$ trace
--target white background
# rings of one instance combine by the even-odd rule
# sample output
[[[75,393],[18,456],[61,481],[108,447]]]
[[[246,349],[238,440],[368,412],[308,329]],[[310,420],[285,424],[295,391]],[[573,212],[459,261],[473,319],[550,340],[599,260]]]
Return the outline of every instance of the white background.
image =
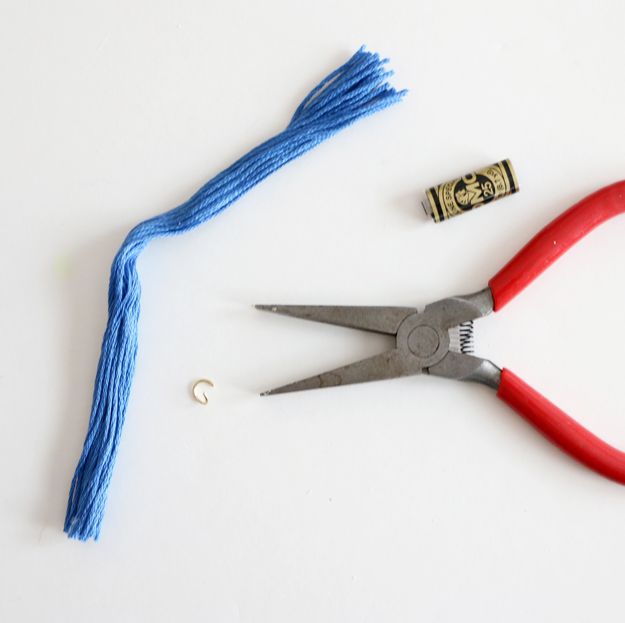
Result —
[[[625,489],[581,467],[556,449],[482,387],[422,377],[266,398],[259,391],[375,353],[389,345],[382,337],[260,313],[251,306],[258,302],[423,305],[442,296],[478,290],[537,231],[576,200],[625,175],[624,5],[619,2],[435,2],[346,0],[329,2],[92,1],[0,0],[0,415],[0,621],[30,621],[622,621],[625,565]],[[105,322],[108,271],[113,255],[132,225],[181,202],[234,159],[284,127],[297,104],[315,83],[363,44],[392,58],[395,85],[411,89],[404,103],[355,125],[272,176],[218,218],[181,237],[151,243],[138,262],[143,288],[138,365],[101,539],[87,544],[68,540],[62,530],[68,487],[86,432],[95,369]],[[502,312],[477,324],[477,351],[510,368],[602,437],[625,447],[623,381],[624,217],[594,232]],[[506,157],[516,165],[521,193],[441,226],[427,220],[417,202],[423,188]],[[203,376],[216,382],[207,408],[190,399],[190,383]]]

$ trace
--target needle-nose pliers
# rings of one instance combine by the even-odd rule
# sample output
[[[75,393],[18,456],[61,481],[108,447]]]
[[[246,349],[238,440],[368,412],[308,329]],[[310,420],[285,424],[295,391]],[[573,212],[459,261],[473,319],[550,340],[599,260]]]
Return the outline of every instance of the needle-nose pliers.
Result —
[[[296,317],[395,336],[396,344],[393,349],[363,360],[293,383],[268,391],[264,395],[393,378],[424,373],[452,379],[478,382],[493,388],[499,398],[527,420],[564,451],[590,468],[625,485],[625,454],[598,438],[529,386],[511,371],[500,368],[490,361],[471,354],[472,322],[476,319],[500,310],[567,250],[597,226],[612,217],[625,211],[625,180],[595,192],[564,212],[541,231],[489,281],[488,287],[474,294],[443,299],[429,305],[421,312],[411,307],[315,306],[299,305],[257,305],[260,309]]]

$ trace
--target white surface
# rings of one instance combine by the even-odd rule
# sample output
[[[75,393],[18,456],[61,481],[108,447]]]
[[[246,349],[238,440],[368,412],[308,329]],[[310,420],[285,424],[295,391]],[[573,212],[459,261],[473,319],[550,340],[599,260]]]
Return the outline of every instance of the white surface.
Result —
[[[479,289],[530,236],[574,201],[625,174],[624,4],[615,2],[279,2],[30,2],[0,0],[0,191],[1,219],[0,405],[0,621],[623,621],[625,489],[588,472],[551,446],[483,388],[422,377],[272,398],[258,398],[258,391],[374,353],[387,345],[383,338],[256,312],[254,302],[289,302],[421,305],[446,295]],[[285,125],[298,102],[320,78],[364,43],[392,58],[396,85],[412,89],[405,103],[356,125],[271,177],[223,215],[192,233],[151,244],[140,260],[143,295],[137,372],[100,543],[69,542],[61,531],[68,487],[84,438],[105,313],[109,263],[130,226],[181,201],[238,156]],[[504,311],[477,326],[478,352],[510,368],[613,444],[625,447],[622,319],[625,218],[592,234]],[[441,226],[427,222],[416,202],[422,188],[505,157],[516,165],[522,189],[519,195]],[[216,382],[206,409],[190,400],[189,383],[205,375]]]

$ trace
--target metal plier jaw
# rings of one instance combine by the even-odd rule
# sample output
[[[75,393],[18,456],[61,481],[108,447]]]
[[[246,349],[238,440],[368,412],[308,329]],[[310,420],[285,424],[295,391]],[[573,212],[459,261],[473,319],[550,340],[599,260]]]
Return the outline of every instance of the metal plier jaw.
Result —
[[[491,313],[493,309],[493,298],[489,287],[471,295],[446,298],[428,305],[422,312],[410,307],[322,306],[290,305],[256,305],[258,309],[300,318],[395,336],[396,344],[393,350],[262,393],[266,395],[415,375],[423,373],[453,379],[480,382],[497,389],[501,371],[491,362],[460,351],[454,347],[451,331],[463,324]]]
[[[271,394],[384,379],[425,373],[442,377],[483,383],[496,390],[497,397],[538,429],[561,449],[588,467],[625,485],[625,453],[603,441],[578,423],[509,370],[499,368],[489,361],[472,355],[454,347],[450,334],[458,326],[460,331],[471,330],[465,324],[490,313],[499,311],[572,246],[601,223],[625,211],[625,179],[599,190],[568,209],[541,231],[488,282],[488,287],[472,295],[447,298],[428,305],[422,312],[410,307],[352,307],[263,305],[258,308],[298,317],[392,335],[396,338],[395,348],[370,358],[267,392]]]

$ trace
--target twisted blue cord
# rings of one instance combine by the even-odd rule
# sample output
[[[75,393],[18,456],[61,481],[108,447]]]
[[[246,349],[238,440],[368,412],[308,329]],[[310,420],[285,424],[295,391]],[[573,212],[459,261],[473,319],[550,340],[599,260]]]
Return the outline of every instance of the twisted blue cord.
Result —
[[[212,179],[183,204],[165,213],[142,222],[131,230],[115,257],[111,268],[108,297],[109,315],[96,376],[89,427],[82,452],[71,485],[64,528],[69,537],[85,540],[99,538],[107,495],[124,420],[135,367],[138,340],[137,331],[140,307],[140,284],[136,267],[137,256],[149,241],[157,237],[182,233],[197,226],[216,215],[273,172],[359,119],[385,108],[402,99],[406,91],[396,91],[385,81],[392,73],[383,67],[388,61],[362,48],[343,65],[327,76],[301,103],[284,131],[255,148]]]

